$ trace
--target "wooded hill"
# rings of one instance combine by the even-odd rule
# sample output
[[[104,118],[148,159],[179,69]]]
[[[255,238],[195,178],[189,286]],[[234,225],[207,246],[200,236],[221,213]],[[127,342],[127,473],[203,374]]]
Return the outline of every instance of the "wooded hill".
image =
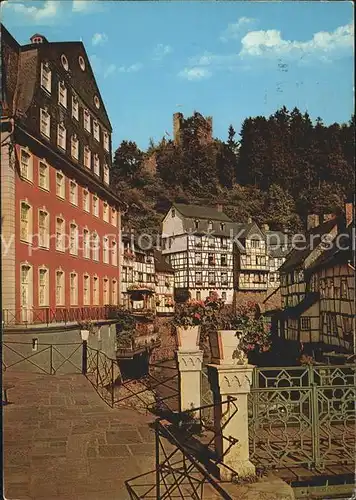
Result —
[[[296,108],[289,112],[285,106],[269,117],[259,116],[245,119],[237,141],[235,129],[230,125],[226,142],[216,139],[202,144],[199,135],[199,128],[204,118],[197,112],[185,120],[179,143],[164,139],[158,144],[151,142],[147,151],[141,151],[133,141],[123,141],[115,153],[112,174],[112,183],[118,194],[130,206],[123,218],[123,224],[138,231],[159,233],[161,220],[172,202],[190,203],[213,206],[218,203],[223,204],[224,210],[234,221],[245,222],[249,216],[258,223],[268,223],[272,229],[288,229],[295,231],[304,227],[304,221],[308,213],[341,213],[345,200],[354,192],[354,142],[355,126],[354,115],[348,124],[324,125],[320,117],[313,123],[307,112],[303,114]],[[156,165],[156,173],[148,173],[146,167],[148,161]]]

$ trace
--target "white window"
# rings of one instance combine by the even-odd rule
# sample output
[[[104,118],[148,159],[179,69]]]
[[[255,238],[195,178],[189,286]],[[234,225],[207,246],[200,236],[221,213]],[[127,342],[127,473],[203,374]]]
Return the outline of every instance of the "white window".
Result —
[[[56,305],[60,305],[61,306],[65,305],[65,276],[63,271],[61,270],[57,270],[56,273]]]
[[[106,184],[109,184],[110,180],[109,169],[108,165],[105,162],[103,169],[103,179]]]
[[[103,280],[103,303],[104,305],[108,305],[109,303],[109,281],[107,277],[104,277]]]
[[[99,279],[97,276],[93,276],[93,305],[99,305]]]
[[[83,304],[86,305],[90,305],[90,279],[89,275],[85,274],[83,277]]]
[[[109,208],[107,203],[105,202],[103,202],[103,219],[105,222],[109,222]]]
[[[83,257],[86,258],[90,258],[90,234],[88,229],[84,229],[83,232]]]
[[[69,190],[69,199],[70,203],[75,204],[73,205],[78,205],[78,186],[76,182],[74,181],[70,181]]]
[[[99,238],[97,233],[95,231],[92,236],[92,259],[95,261],[99,261]]]
[[[40,161],[39,163],[39,167],[38,172],[39,180],[38,178],[39,185],[42,189],[49,190],[49,166],[44,162]]]
[[[112,208],[111,211],[111,224],[116,227],[117,223],[117,213],[115,208]]]
[[[84,166],[89,169],[91,169],[91,152],[88,146],[85,146],[84,149]]]
[[[105,149],[109,152],[109,136],[108,132],[104,131],[103,134],[103,144]]]
[[[31,154],[26,150],[22,148],[21,147],[20,158],[20,171],[21,177],[22,177],[28,180],[32,181],[33,177],[33,159]]]
[[[112,240],[111,245],[111,262],[113,266],[117,266],[117,245],[115,240]]]
[[[108,237],[104,237],[103,240],[103,262],[107,264],[109,263],[109,242]]]
[[[57,133],[57,144],[61,149],[66,150],[66,129],[62,122],[61,124],[58,124]]]
[[[90,196],[88,190],[84,189],[83,190],[83,210],[87,212],[90,212]]]
[[[59,216],[57,217],[56,218],[56,250],[61,251],[65,251],[65,240],[64,242],[65,236],[65,222],[63,218]]]
[[[39,270],[38,281],[38,303],[40,307],[47,306],[49,305],[49,272],[47,268],[40,268]]]
[[[90,114],[89,111],[86,109],[84,109],[83,117],[84,119],[84,129],[88,131],[89,133],[91,130]]]
[[[32,303],[32,293],[33,289],[32,272],[32,267],[27,264],[23,264],[21,267],[21,307],[24,308],[24,319],[28,320],[27,312],[27,308],[31,307]]]
[[[111,304],[116,305],[117,305],[117,280],[115,279],[112,280],[111,295]]]
[[[78,255],[78,228],[77,226],[73,221],[70,225],[70,244],[69,253],[72,255]]]
[[[92,203],[93,211],[93,215],[97,217],[99,216],[99,200],[97,196],[95,195],[93,195]]]
[[[67,89],[63,81],[60,81],[58,87],[58,101],[63,107],[67,108]]]
[[[59,172],[56,172],[56,195],[61,198],[64,199],[65,197],[65,178],[63,174]]]
[[[79,105],[77,97],[74,94],[72,97],[72,117],[73,117],[77,120],[79,120]]]
[[[79,141],[75,133],[71,138],[71,155],[74,159],[78,160],[79,156]]]
[[[98,154],[95,153],[94,156],[94,173],[98,176],[100,176],[100,162]]]
[[[47,110],[48,109],[42,109],[41,107],[40,112],[40,133],[49,138],[50,136],[50,116]]]
[[[72,272],[71,274],[70,272],[70,305],[78,305],[78,276],[76,272]]]
[[[20,233],[20,238],[21,240],[26,242],[31,243],[32,239],[31,231],[32,229],[32,209],[30,205],[29,205],[25,202],[21,202],[21,210]]]
[[[40,247],[50,248],[49,247],[49,215],[47,211],[43,210],[39,210],[38,219],[38,243]]]
[[[94,139],[96,139],[99,143],[100,141],[100,128],[98,122],[95,120],[93,120],[93,133]]]
[[[41,63],[41,87],[48,91],[50,94],[51,92],[51,71],[48,64],[46,63]]]

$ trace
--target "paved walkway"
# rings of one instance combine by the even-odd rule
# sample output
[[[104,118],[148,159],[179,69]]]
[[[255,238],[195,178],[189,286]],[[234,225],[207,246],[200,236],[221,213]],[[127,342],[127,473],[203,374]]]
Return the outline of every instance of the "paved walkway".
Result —
[[[7,499],[25,500],[29,499],[64,500],[124,500],[129,498],[124,484],[125,480],[154,468],[154,433],[148,425],[153,421],[153,417],[142,415],[131,409],[110,409],[100,398],[86,379],[80,375],[56,375],[56,376],[11,372],[5,374],[5,380],[15,386],[7,392],[10,404],[3,407],[4,453],[4,472],[5,494]]]

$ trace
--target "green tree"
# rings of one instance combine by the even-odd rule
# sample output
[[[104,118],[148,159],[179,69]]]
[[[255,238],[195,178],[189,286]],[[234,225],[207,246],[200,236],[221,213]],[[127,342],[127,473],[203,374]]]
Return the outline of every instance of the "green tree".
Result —
[[[113,180],[126,179],[131,181],[139,176],[143,158],[143,153],[138,147],[135,142],[123,140],[119,147],[115,152],[112,170]]]

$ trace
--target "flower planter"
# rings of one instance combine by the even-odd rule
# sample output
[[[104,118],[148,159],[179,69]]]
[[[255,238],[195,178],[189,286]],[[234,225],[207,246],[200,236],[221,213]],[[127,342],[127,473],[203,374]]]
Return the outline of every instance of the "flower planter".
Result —
[[[247,359],[243,352],[239,348],[239,341],[236,335],[236,330],[218,330],[209,334],[209,338],[211,353],[211,363],[220,365],[225,364],[233,365],[247,364]]]
[[[176,328],[178,340],[178,346],[180,350],[196,350],[199,348],[200,326],[196,324],[195,326],[181,327]]]

